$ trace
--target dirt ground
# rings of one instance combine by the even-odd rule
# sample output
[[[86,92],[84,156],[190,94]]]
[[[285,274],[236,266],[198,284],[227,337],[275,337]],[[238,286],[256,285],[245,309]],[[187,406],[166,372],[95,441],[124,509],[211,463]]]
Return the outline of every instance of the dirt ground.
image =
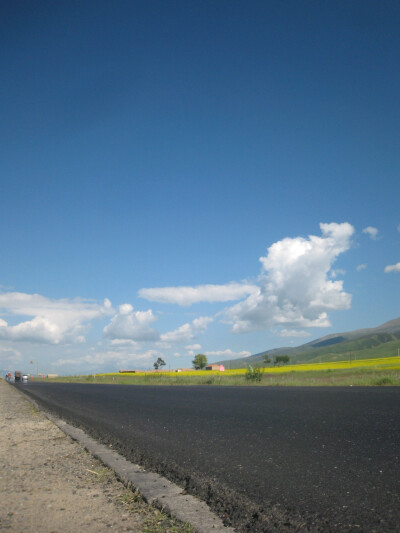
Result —
[[[66,533],[80,531],[97,533],[112,530],[118,532],[130,531],[148,533],[165,532],[188,533],[192,531],[191,527],[180,523],[144,503],[138,494],[124,487],[116,478],[114,474],[53,424],[12,386],[0,379],[0,529],[15,532]]]

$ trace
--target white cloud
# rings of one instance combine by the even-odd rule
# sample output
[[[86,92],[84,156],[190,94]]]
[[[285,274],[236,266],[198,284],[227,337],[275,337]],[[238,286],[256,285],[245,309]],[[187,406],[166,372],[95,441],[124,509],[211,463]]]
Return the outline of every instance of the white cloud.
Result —
[[[0,346],[0,364],[5,367],[10,366],[8,365],[18,364],[22,359],[22,353],[17,350],[13,348],[4,346]]]
[[[74,342],[84,342],[86,338],[82,335],[86,324],[95,319],[109,315],[112,311],[111,302],[107,299],[101,304],[95,303],[81,299],[65,299],[53,300],[37,294],[29,294],[14,292],[0,293],[0,309],[5,313],[17,316],[34,317],[30,320],[26,320],[15,325],[10,325],[4,320],[0,319],[0,339],[51,344],[56,344]]]
[[[185,346],[185,349],[193,351],[191,350],[201,350],[202,346],[199,344],[191,344],[193,345],[189,345]]]
[[[191,356],[192,357],[196,354],[194,353],[199,353],[202,347],[200,344],[191,344],[193,345],[189,345],[185,346],[185,349],[188,350],[187,355]]]
[[[400,272],[400,262],[396,263],[398,264],[391,265],[387,265],[384,270],[385,273],[396,272]]]
[[[376,240],[378,236],[379,231],[377,228],[370,226],[368,226],[362,230],[362,233],[368,234],[369,235],[371,239]]]
[[[217,285],[207,284],[207,285],[171,287],[155,288],[146,288],[139,290],[139,296],[148,300],[163,303],[172,303],[184,306],[188,306],[194,303],[205,302],[223,302],[241,299],[256,292],[258,288],[254,285],[245,283],[236,283],[232,282],[224,285]]]
[[[330,273],[330,274],[332,278],[335,278],[339,276],[344,276],[346,273],[347,272],[343,269],[337,269],[333,270],[333,268]]]
[[[112,318],[110,323],[103,328],[103,336],[114,340],[153,341],[159,339],[159,333],[154,329],[149,326],[159,319],[155,316],[154,316],[151,310],[143,311],[134,311],[133,307],[129,304],[124,304],[119,307],[118,313]]]
[[[157,350],[149,350],[141,353],[129,351],[111,350],[87,354],[81,357],[71,358],[61,358],[51,364],[56,367],[72,367],[89,369],[90,370],[97,370],[106,367],[114,367],[115,372],[123,369],[148,368],[151,366],[151,362],[161,355]]]
[[[362,264],[358,265],[356,269],[357,271],[361,271],[367,268],[367,265],[365,264]]]
[[[250,352],[245,350],[238,352],[233,351],[230,349],[224,349],[226,350],[214,351],[208,351],[204,353],[208,357],[213,357],[219,359],[217,360],[234,359],[241,358],[250,356],[251,354]]]
[[[307,238],[286,238],[271,245],[265,257],[261,257],[262,271],[259,278],[260,288],[245,300],[225,310],[228,320],[233,326],[233,332],[240,333],[270,328],[274,326],[305,327],[326,327],[330,325],[327,311],[349,309],[352,296],[343,291],[343,281],[332,281],[331,276],[331,267],[339,255],[349,249],[354,229],[349,223],[334,223],[326,224],[320,223],[322,237],[311,235]]]
[[[311,334],[308,332],[303,330],[287,329],[283,329],[279,332],[279,336],[284,338],[288,337],[305,338],[310,336]]]
[[[115,347],[121,346],[124,347],[128,346],[132,347],[134,346],[135,348],[138,344],[138,343],[132,340],[128,339],[112,339],[111,341],[111,345]]]
[[[175,330],[166,333],[161,335],[161,340],[167,342],[174,343],[185,342],[189,342],[194,339],[196,335],[203,333],[207,328],[209,323],[213,321],[213,318],[209,317],[199,317],[190,323],[186,323]]]

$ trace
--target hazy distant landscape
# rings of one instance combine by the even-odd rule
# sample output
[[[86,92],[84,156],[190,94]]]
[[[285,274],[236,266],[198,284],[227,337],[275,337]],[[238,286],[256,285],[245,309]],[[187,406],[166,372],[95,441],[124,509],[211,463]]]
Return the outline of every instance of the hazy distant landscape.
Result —
[[[232,386],[254,385],[279,386],[400,386],[400,318],[385,323],[377,327],[329,335],[300,346],[293,348],[284,347],[264,352],[240,359],[219,361],[225,370],[186,370],[178,372],[174,369],[158,371],[130,371],[56,377],[45,380],[49,381],[106,384],[155,385],[228,385]],[[290,359],[284,365],[278,360],[283,354]]]

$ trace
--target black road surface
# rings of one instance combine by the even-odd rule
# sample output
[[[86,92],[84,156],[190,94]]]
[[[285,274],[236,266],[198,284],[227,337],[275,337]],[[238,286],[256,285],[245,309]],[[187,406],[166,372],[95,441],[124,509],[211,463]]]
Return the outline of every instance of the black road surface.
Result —
[[[43,383],[17,385],[52,411],[118,450],[129,459],[163,475],[180,484],[185,490],[202,498],[229,524],[236,526],[239,531],[400,531],[400,388],[389,387],[371,388],[168,387]]]

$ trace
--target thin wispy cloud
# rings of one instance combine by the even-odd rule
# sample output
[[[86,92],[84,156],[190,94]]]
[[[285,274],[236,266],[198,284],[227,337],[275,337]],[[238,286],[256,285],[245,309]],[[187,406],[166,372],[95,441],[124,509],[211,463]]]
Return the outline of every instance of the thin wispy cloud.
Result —
[[[372,240],[376,240],[378,237],[379,231],[377,228],[370,226],[368,226],[362,230],[362,233],[367,234]]]
[[[281,337],[288,338],[305,338],[310,336],[312,335],[308,332],[303,330],[289,329],[282,329],[279,333],[280,338]]]
[[[396,272],[400,272],[400,262],[397,263],[392,265],[388,265],[384,268],[384,272],[387,273]]]
[[[194,344],[193,344],[185,346],[185,348],[187,351],[187,355],[192,356],[194,356],[196,352],[197,354],[202,348],[202,346],[200,344],[196,343]]]
[[[148,350],[143,352],[110,350],[98,351],[80,357],[70,358],[60,358],[52,363],[54,367],[66,367],[78,364],[82,367],[88,370],[100,370],[105,367],[111,365],[120,369],[134,369],[137,367],[150,366],[150,363],[156,358],[161,355],[161,352],[154,350]]]
[[[346,273],[347,272],[343,269],[332,269],[330,274],[332,278],[337,278],[339,276],[344,276]]]
[[[189,345],[185,346],[185,350],[186,349],[190,351],[195,350],[201,350],[201,344],[196,343],[196,344]]]
[[[139,290],[138,295],[147,300],[156,302],[177,304],[181,306],[189,306],[195,303],[204,302],[212,303],[217,302],[225,302],[235,300],[239,300],[257,291],[257,287],[252,284],[231,282],[223,285],[218,285],[212,284],[193,286],[194,287],[186,286],[151,288],[144,288]]]
[[[248,351],[246,350],[238,351],[240,352],[236,351],[230,349],[226,349],[224,350],[210,351],[206,351],[205,354],[206,356],[211,358],[220,360],[231,359],[236,359],[250,356],[252,354]]]
[[[11,347],[4,346],[0,346],[0,360],[2,363],[7,365],[19,363],[22,359],[22,355],[20,351],[15,349]]]

